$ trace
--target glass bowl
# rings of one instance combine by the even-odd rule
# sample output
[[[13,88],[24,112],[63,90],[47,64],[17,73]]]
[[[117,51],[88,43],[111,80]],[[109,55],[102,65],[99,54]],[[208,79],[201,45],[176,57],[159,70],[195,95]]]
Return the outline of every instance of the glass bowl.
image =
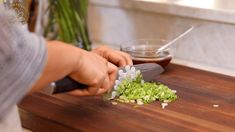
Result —
[[[172,56],[169,51],[169,48],[159,53],[156,53],[157,50],[163,45],[167,43],[167,41],[166,40],[156,39],[138,39],[140,40],[135,40],[122,43],[120,46],[120,50],[127,53],[131,55],[132,59],[134,64],[147,63],[156,63],[160,65],[164,68],[169,64],[172,58]]]

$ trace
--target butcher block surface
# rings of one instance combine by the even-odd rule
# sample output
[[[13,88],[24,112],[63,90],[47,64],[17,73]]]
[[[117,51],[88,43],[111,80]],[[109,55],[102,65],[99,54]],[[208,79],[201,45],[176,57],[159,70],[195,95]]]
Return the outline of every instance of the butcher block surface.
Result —
[[[139,131],[217,131],[230,132],[235,131],[235,78],[231,77],[199,70],[173,64],[170,64],[164,73],[156,77],[155,81],[161,82],[168,86],[172,89],[177,91],[178,99],[164,108],[163,110],[159,101],[149,104],[136,107],[132,104],[124,104],[120,103],[114,105],[107,101],[103,101],[102,97],[98,96],[82,97],[76,97],[65,94],[49,95],[39,92],[25,97],[19,105],[21,118],[23,127],[34,131],[45,132],[53,131],[58,132],[89,131],[100,131],[104,132],[109,131],[115,131],[119,132],[132,131],[132,132]]]

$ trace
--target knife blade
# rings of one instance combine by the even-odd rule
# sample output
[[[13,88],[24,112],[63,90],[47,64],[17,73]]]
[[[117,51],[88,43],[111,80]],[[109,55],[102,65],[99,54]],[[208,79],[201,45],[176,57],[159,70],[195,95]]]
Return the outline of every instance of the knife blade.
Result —
[[[146,63],[142,64],[133,65],[136,69],[140,70],[141,74],[142,74],[143,78],[146,82],[153,81],[154,77],[162,73],[164,70],[161,66],[155,63]],[[69,77],[68,77],[63,78],[63,79],[56,82],[55,83],[56,86],[55,86],[53,94],[55,94],[67,92],[77,89],[85,89],[87,86],[76,81]],[[119,69],[119,70],[124,69],[126,68],[124,67],[120,68]],[[118,76],[117,77],[118,79]]]

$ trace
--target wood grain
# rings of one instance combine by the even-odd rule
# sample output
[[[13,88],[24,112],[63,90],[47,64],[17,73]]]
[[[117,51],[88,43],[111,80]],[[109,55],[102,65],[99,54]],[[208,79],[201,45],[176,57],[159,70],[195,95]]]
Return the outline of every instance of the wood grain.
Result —
[[[156,131],[225,131],[230,132],[235,131],[235,78],[231,77],[176,65],[170,64],[162,75],[156,77],[155,81],[159,81],[167,85],[172,89],[176,89],[179,99],[172,103],[164,109],[162,109],[159,102],[157,101],[153,103],[135,108],[130,104],[123,104],[113,105],[109,102],[103,101],[101,97],[75,97],[64,94],[50,96],[42,93],[36,93],[25,98],[19,106],[23,126],[34,131],[41,131],[45,132],[50,131],[62,132],[85,131]],[[213,107],[214,104],[219,105],[218,109]]]

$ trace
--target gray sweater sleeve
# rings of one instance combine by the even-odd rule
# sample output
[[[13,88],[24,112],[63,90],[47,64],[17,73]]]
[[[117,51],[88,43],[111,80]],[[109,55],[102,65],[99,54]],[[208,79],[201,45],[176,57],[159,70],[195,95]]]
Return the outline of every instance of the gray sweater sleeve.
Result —
[[[0,121],[12,106],[20,101],[24,95],[28,92],[30,88],[35,82],[39,77],[43,69],[46,62],[47,56],[47,52],[45,47],[45,41],[43,38],[31,33],[24,27],[20,24],[14,21],[15,14],[11,11],[3,10],[0,4]]]

